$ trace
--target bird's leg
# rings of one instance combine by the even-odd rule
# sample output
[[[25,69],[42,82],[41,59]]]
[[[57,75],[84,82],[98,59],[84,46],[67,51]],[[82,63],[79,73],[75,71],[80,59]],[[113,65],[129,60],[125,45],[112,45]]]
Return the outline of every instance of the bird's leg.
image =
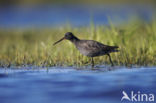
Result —
[[[94,66],[94,62],[93,57],[91,57],[92,69]]]
[[[111,61],[112,66],[114,66],[113,62],[112,62],[110,54],[106,54],[109,56],[110,63]]]

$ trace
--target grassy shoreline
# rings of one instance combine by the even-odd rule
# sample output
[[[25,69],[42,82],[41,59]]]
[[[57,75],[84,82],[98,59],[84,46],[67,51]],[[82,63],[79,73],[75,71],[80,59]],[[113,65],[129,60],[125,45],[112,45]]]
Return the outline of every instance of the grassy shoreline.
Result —
[[[17,66],[27,65],[46,66],[59,66],[66,65],[70,66],[75,65],[79,66],[90,65],[90,58],[81,55],[76,49],[73,44],[68,41],[64,41],[56,46],[51,45],[59,39],[65,35],[63,34],[69,31],[72,32],[81,39],[86,39],[95,40],[103,43],[109,45],[118,45],[120,49],[120,52],[111,54],[113,62],[117,65],[123,65],[128,66],[133,65],[152,66],[156,65],[156,23],[155,19],[152,23],[132,22],[126,25],[115,26],[111,24],[109,27],[101,25],[102,26],[96,26],[92,23],[87,27],[73,27],[69,25],[69,24],[63,27],[57,28],[32,29],[16,29],[0,30],[0,49],[1,47],[0,54],[0,66],[8,66],[12,65]],[[101,56],[95,58],[95,64],[109,64],[108,56]]]

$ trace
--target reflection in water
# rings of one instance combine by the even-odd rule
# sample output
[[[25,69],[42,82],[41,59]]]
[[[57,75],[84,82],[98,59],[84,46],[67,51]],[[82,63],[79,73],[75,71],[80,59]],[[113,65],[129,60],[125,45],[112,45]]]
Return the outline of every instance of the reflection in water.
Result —
[[[0,71],[0,95],[1,103],[46,103],[51,102],[58,103],[62,102],[71,103],[87,103],[85,102],[92,103],[115,103],[120,102],[122,95],[123,89],[127,93],[133,90],[134,92],[140,91],[143,93],[151,93],[155,94],[156,90],[155,85],[156,85],[156,81],[154,77],[156,77],[156,68],[148,68],[128,69],[121,67],[115,67],[109,72],[110,68],[105,66],[100,67],[93,70],[89,70],[91,69],[83,67],[80,69],[74,69],[71,67],[62,68],[64,67],[53,67],[46,69],[39,68],[35,69],[30,68],[18,69],[7,69],[5,70],[1,68]]]
[[[0,72],[0,78],[3,78],[9,76],[6,74],[1,74]]]

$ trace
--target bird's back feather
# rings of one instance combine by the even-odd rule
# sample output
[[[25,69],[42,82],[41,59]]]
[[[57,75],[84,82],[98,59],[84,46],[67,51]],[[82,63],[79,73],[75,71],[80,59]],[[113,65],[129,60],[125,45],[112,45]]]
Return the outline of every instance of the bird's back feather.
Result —
[[[117,48],[119,47],[117,46],[111,46],[105,45],[99,42],[92,40],[81,40],[75,44],[78,50],[83,54],[87,56],[91,56],[91,57],[103,55],[113,52],[118,52]]]

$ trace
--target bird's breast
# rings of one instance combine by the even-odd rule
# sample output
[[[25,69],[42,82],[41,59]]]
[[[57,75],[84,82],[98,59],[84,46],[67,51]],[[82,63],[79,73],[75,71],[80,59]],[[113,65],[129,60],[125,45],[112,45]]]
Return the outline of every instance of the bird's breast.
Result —
[[[90,52],[90,51],[83,47],[76,47],[80,52],[82,54],[86,56],[89,56]]]

